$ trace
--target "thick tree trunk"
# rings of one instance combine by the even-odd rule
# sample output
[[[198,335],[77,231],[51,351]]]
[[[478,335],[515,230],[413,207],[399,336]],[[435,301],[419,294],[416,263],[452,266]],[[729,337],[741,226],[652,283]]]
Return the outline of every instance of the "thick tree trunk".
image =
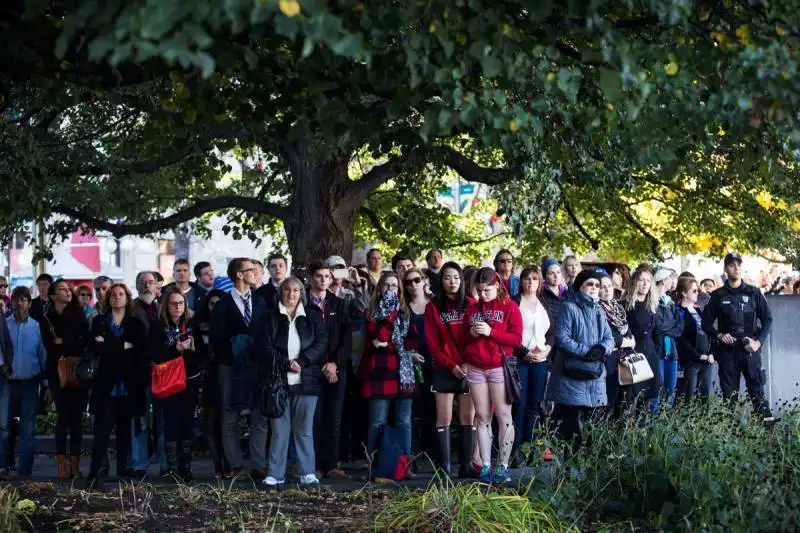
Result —
[[[349,160],[345,158],[320,164],[312,164],[307,157],[307,149],[300,140],[284,147],[283,151],[292,175],[293,188],[292,201],[293,220],[283,221],[293,262],[298,265],[305,265],[316,259],[324,260],[332,254],[340,255],[349,262],[352,258],[354,242],[354,231],[357,215],[361,205],[361,200],[355,200],[349,192],[352,183],[348,177],[348,168]]]

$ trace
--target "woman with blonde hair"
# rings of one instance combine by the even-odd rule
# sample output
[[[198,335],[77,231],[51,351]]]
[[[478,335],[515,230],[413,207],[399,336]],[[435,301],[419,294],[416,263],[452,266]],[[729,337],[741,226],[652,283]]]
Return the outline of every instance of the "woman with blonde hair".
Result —
[[[626,293],[626,302],[627,320],[630,330],[634,337],[637,352],[644,354],[654,374],[654,379],[631,386],[630,396],[638,400],[642,396],[650,400],[658,398],[662,378],[659,372],[659,353],[654,339],[659,301],[659,295],[654,286],[652,269],[646,265],[640,265],[632,275],[630,285]]]

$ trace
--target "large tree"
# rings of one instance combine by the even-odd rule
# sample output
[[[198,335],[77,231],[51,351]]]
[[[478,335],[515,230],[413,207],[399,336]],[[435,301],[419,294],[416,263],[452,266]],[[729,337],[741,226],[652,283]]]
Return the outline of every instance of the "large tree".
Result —
[[[470,1],[376,2],[301,0],[197,0],[182,2],[64,0],[57,2],[12,1],[0,6],[0,40],[6,52],[0,60],[0,91],[5,118],[0,123],[0,172],[8,194],[0,212],[6,237],[27,220],[47,220],[52,231],[66,233],[78,221],[118,234],[156,232],[216,211],[228,211],[235,236],[281,221],[290,249],[297,260],[351,251],[357,220],[370,225],[379,237],[398,224],[410,230],[409,243],[425,238],[444,246],[462,241],[432,199],[452,171],[466,180],[492,185],[510,225],[535,254],[566,242],[611,253],[624,246],[638,255],[660,256],[671,247],[690,248],[703,238],[720,250],[732,240],[752,248],[783,246],[794,228],[797,121],[796,52],[798,32],[796,2],[762,4],[733,1],[481,2]],[[264,164],[231,181],[222,153],[260,156]]]

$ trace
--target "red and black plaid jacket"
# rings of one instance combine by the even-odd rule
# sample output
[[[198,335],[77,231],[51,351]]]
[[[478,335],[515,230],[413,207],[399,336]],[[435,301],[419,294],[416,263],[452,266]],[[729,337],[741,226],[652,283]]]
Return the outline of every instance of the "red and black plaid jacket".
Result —
[[[364,349],[358,372],[358,377],[363,380],[361,392],[362,397],[366,399],[409,397],[413,395],[413,391],[406,393],[400,391],[399,370],[399,356],[395,346],[391,339],[392,323],[397,313],[393,313],[390,317],[379,321],[367,319]],[[388,343],[387,347],[377,348],[372,344],[375,339]]]

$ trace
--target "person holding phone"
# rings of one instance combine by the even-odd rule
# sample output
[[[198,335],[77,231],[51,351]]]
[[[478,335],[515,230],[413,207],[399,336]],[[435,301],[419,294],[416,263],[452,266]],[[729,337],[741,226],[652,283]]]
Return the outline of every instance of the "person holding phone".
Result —
[[[470,394],[475,405],[478,429],[477,433],[483,465],[479,475],[481,482],[502,484],[511,482],[509,462],[514,440],[515,429],[511,411],[512,406],[507,397],[503,364],[503,358],[513,356],[513,352],[522,342],[522,318],[519,308],[511,299],[504,281],[493,268],[481,268],[477,273],[476,284],[479,300],[468,307],[462,329],[462,339],[465,359],[468,365],[467,380],[470,387]],[[492,416],[497,417],[500,445],[500,457],[494,471],[491,470],[492,438]]]
[[[448,262],[442,266],[436,298],[428,303],[425,312],[425,327],[428,347],[433,359],[432,389],[435,395],[437,440],[439,447],[440,468],[449,476],[451,475],[451,427],[454,399],[458,396],[459,423],[461,427],[461,441],[459,449],[459,478],[475,478],[478,474],[471,461],[475,447],[475,411],[466,378],[469,367],[464,358],[462,345],[459,340],[467,307],[474,301],[466,295],[466,279],[458,263]]]
[[[146,390],[148,382],[148,369],[146,356],[144,327],[134,314],[133,299],[129,289],[123,283],[115,283],[107,290],[100,308],[101,312],[92,323],[88,353],[99,358],[99,364],[91,388],[90,412],[94,415],[94,437],[89,475],[87,479],[87,488],[102,489],[102,468],[112,428],[116,427],[117,477],[134,477],[134,472],[128,468],[128,455],[133,417],[144,417],[146,408]]]
[[[182,357],[186,373],[186,389],[170,397],[153,400],[164,425],[165,450],[168,468],[163,477],[180,479],[185,482],[191,481],[191,453],[194,413],[198,393],[200,371],[196,360],[194,340],[187,316],[188,312],[184,295],[179,290],[173,289],[165,292],[157,321],[150,328],[149,343],[149,362],[154,365]]]

